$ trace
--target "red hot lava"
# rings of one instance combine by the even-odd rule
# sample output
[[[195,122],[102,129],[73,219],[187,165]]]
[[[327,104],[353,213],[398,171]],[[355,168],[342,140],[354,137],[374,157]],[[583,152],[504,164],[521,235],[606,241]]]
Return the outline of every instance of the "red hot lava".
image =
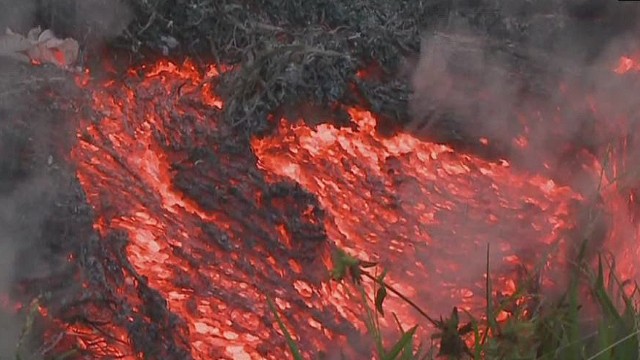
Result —
[[[267,296],[271,296],[306,349],[320,349],[341,334],[355,331],[344,319],[356,319],[355,311],[327,295],[328,285],[321,282],[322,258],[328,255],[321,220],[321,211],[315,200],[295,186],[266,184],[255,166],[256,161],[248,144],[224,131],[215,120],[222,102],[213,96],[209,87],[217,73],[212,69],[202,77],[190,64],[180,67],[162,63],[145,72],[142,78],[130,73],[133,84],[106,83],[94,91],[94,105],[102,118],[84,123],[73,156],[78,163],[78,176],[97,215],[95,227],[104,236],[116,231],[128,233],[125,254],[137,277],[128,280],[136,287],[148,286],[156,291],[185,327],[176,328],[183,338],[176,346],[186,345],[192,359],[232,358],[237,359],[259,358],[280,359],[285,357],[284,339],[273,324],[266,306]],[[129,287],[131,302],[142,311],[144,301]],[[137,351],[129,340],[129,348],[116,352],[132,359]]]
[[[456,152],[446,146],[423,142],[409,135],[400,134],[388,139],[378,136],[375,131],[376,120],[369,112],[352,109],[350,113],[358,129],[338,129],[330,125],[321,125],[314,129],[282,120],[277,135],[271,138],[253,140],[253,148],[260,160],[259,165],[269,173],[290,178],[318,196],[322,205],[328,212],[325,222],[329,238],[342,248],[362,259],[380,262],[389,272],[387,280],[431,313],[446,313],[454,303],[469,311],[479,310],[483,305],[487,245],[492,243],[491,264],[507,264],[497,271],[501,291],[513,291],[515,274],[511,273],[518,265],[526,265],[530,268],[543,259],[541,255],[557,244],[563,252],[564,231],[573,227],[568,213],[571,201],[581,197],[568,188],[556,185],[552,180],[515,171],[505,161],[494,163]],[[390,307],[401,313],[408,326],[418,320],[399,302]]]
[[[124,83],[108,82],[92,89],[95,108],[101,118],[84,121],[73,156],[78,164],[78,177],[96,214],[95,227],[104,238],[117,231],[129,235],[123,252],[135,275],[117,290],[131,298],[132,309],[142,311],[144,304],[135,289],[145,285],[157,292],[180,322],[176,329],[182,339],[176,342],[194,359],[285,359],[286,345],[266,306],[268,296],[272,297],[307,356],[338,342],[344,346],[354,331],[363,329],[357,303],[342,286],[328,286],[326,260],[336,246],[362,259],[378,261],[389,271],[388,281],[432,314],[447,313],[454,304],[474,312],[483,306],[487,244],[491,244],[491,260],[499,291],[513,291],[517,266],[533,267],[553,250],[561,265],[569,239],[565,232],[573,228],[572,206],[582,195],[549,179],[515,170],[506,161],[491,162],[404,134],[385,139],[375,133],[376,117],[365,111],[350,108],[354,128],[339,128],[325,124],[312,128],[301,122],[282,121],[272,136],[252,139],[250,144],[217,121],[224,103],[210,90],[217,73],[214,68],[202,75],[191,64],[177,66],[164,62],[150,68],[133,72]],[[86,345],[98,358],[117,355],[134,360],[141,348],[128,338],[125,323],[119,343],[104,341]],[[402,303],[390,299],[389,306],[407,326],[425,322]]]

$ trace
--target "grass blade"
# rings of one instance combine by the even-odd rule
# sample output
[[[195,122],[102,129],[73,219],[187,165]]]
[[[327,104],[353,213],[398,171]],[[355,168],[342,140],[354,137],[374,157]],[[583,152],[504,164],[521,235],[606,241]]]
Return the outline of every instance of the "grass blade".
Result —
[[[401,337],[395,345],[391,349],[389,352],[385,353],[384,360],[395,360],[404,349],[405,355],[408,351],[410,353],[413,351],[412,340],[415,333],[417,329],[417,325],[408,331],[403,333]]]
[[[276,319],[277,323],[284,335],[286,339],[289,348],[292,353],[293,358],[296,360],[303,360],[302,356],[297,345],[293,339],[290,333],[286,327],[279,314],[275,305],[269,296],[267,300],[269,308],[272,313]]]

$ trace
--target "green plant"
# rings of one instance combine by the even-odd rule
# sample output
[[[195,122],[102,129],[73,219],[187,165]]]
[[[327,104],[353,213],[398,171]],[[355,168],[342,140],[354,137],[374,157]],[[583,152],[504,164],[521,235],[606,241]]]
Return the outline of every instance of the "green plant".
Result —
[[[331,273],[333,281],[341,281],[348,279],[355,285],[360,296],[365,310],[364,322],[370,335],[374,341],[378,358],[382,360],[404,360],[424,358],[421,347],[415,351],[414,336],[418,327],[417,325],[408,330],[404,330],[398,321],[396,321],[400,334],[399,338],[390,348],[385,348],[379,320],[379,316],[384,314],[383,304],[388,292],[398,295],[406,302],[423,314],[430,322],[437,323],[432,319],[414,303],[384,281],[386,271],[378,276],[371,275],[366,269],[376,266],[376,263],[362,261],[345,253],[344,251],[338,250],[333,255],[334,268]],[[362,283],[364,277],[374,282],[374,308],[372,308]]]
[[[286,339],[287,343],[292,355],[295,360],[303,360],[303,358],[298,347],[290,333],[286,327],[279,314],[276,307],[271,298],[267,298],[268,305],[271,312],[274,316],[279,327],[283,333]]]
[[[523,277],[519,282],[514,293],[507,296],[497,297],[493,295],[487,249],[486,307],[483,316],[477,318],[465,311],[462,315],[454,305],[449,317],[436,319],[428,315],[410,299],[385,282],[386,271],[376,275],[369,273],[377,264],[360,260],[339,250],[333,256],[334,267],[331,272],[331,279],[341,282],[346,281],[356,287],[364,309],[363,320],[375,346],[372,350],[379,360],[406,360],[443,358],[452,359],[549,360],[558,359],[593,360],[617,360],[640,359],[640,348],[637,301],[638,291],[624,291],[629,284],[620,282],[616,276],[615,264],[612,258],[606,261],[599,255],[595,268],[586,259],[586,241],[582,246],[569,277],[569,286],[563,294],[553,301],[544,298],[540,292],[540,275],[543,265],[539,265],[533,273]],[[390,294],[397,296],[416,310],[435,330],[431,340],[438,340],[437,346],[427,348],[417,344],[416,333],[419,324],[405,331],[394,314],[399,331],[399,338],[392,340],[384,338],[378,317],[385,314],[385,300]],[[295,359],[300,359],[299,351],[281,321],[278,321]],[[373,298],[368,298],[363,284],[364,280],[372,281],[374,288]],[[587,306],[597,312],[595,320],[587,317],[584,310]],[[507,319],[498,320],[498,314],[507,312]],[[278,319],[274,305],[270,302],[270,307]],[[460,315],[464,316],[469,320],[462,323]],[[387,348],[384,344],[393,344]]]
[[[26,315],[24,323],[16,344],[15,352],[11,357],[15,360],[33,360],[37,359],[52,360],[69,360],[74,358],[78,353],[78,349],[72,349],[60,354],[47,354],[54,346],[45,344],[39,350],[27,350],[27,343],[31,340],[34,333],[34,325],[38,316],[40,315],[41,297],[35,297],[26,309]],[[4,357],[0,357],[0,360],[6,359]]]

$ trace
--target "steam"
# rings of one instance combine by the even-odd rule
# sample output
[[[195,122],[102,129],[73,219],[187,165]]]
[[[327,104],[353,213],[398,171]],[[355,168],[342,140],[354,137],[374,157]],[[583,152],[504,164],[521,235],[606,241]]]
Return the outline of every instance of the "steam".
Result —
[[[60,134],[68,129],[61,125],[54,126],[51,119],[42,118],[42,114],[46,112],[47,104],[36,106],[44,110],[35,111],[35,118],[24,118],[27,112],[22,109],[34,107],[35,97],[21,94],[14,88],[16,83],[21,84],[23,80],[12,64],[0,64],[0,111],[2,122],[0,126],[0,296],[2,300],[10,298],[17,279],[32,278],[46,278],[61,268],[51,262],[56,257],[51,255],[47,244],[51,244],[49,236],[64,237],[60,234],[47,234],[47,218],[56,216],[56,203],[63,191],[70,191],[52,169],[56,167],[55,160],[49,159],[52,138],[71,138]],[[103,0],[39,1],[33,0],[0,0],[0,33],[9,28],[16,32],[25,34],[33,27],[51,28],[57,35],[74,37],[86,47],[88,42],[97,43],[110,40],[121,34],[132,18],[132,13],[122,0]],[[23,317],[13,314],[13,301],[3,302],[0,309],[0,357],[13,358],[16,353],[16,346],[25,322]],[[25,299],[23,306],[28,307],[28,299]],[[21,126],[22,122],[31,124],[27,126]]]
[[[133,19],[133,13],[126,0],[72,0],[64,1],[12,0],[0,0],[0,27],[2,33],[7,27],[16,32],[25,34],[32,28],[38,26],[51,29],[60,37],[73,37],[87,47],[91,47],[113,39],[122,34]]]
[[[413,94],[410,103],[412,119],[409,129],[423,128],[425,132],[432,131],[447,122],[454,122],[468,135],[475,138],[486,137],[494,145],[501,146],[509,157],[516,157],[520,166],[540,166],[542,161],[561,163],[556,150],[571,141],[606,141],[601,134],[588,133],[594,119],[587,97],[593,96],[603,108],[599,109],[601,114],[627,114],[636,107],[629,84],[621,82],[612,72],[620,56],[637,53],[640,48],[640,42],[634,21],[640,17],[636,8],[615,4],[604,6],[587,1],[559,2],[552,7],[553,0],[543,1],[539,13],[517,15],[526,12],[531,12],[532,2],[514,1],[499,9],[501,25],[489,32],[469,25],[469,20],[461,15],[453,16],[423,38],[420,57],[412,77]],[[519,135],[524,135],[530,144],[524,150],[513,140]],[[591,22],[589,16],[601,17]]]
[[[24,180],[11,191],[0,195],[0,249],[0,293],[4,298],[8,298],[14,286],[15,279],[27,276],[36,277],[50,275],[54,269],[49,268],[46,261],[37,261],[47,251],[42,248],[43,236],[43,225],[46,219],[53,211],[53,199],[57,192],[53,183],[43,172],[32,176]],[[17,316],[11,313],[12,305],[10,301],[0,313],[0,320],[3,325],[0,329],[0,354],[11,357],[16,351],[16,345],[25,322],[22,316]],[[29,257],[27,262],[19,262],[20,257]],[[27,309],[29,304],[23,304]]]
[[[640,41],[635,23],[639,18],[637,9],[623,3],[597,4],[585,1],[558,2],[552,7],[553,0],[541,2],[539,9],[533,9],[535,2],[512,2],[498,9],[500,25],[488,32],[471,25],[472,21],[462,15],[452,16],[446,23],[433,29],[423,38],[420,57],[412,77],[413,94],[410,102],[411,122],[408,127],[410,131],[426,134],[453,127],[461,130],[469,142],[485,138],[518,168],[537,173],[543,171],[553,178],[560,179],[589,196],[597,192],[589,175],[572,166],[568,159],[575,158],[578,148],[603,149],[608,144],[617,144],[620,138],[628,133],[628,127],[620,124],[619,119],[625,114],[638,113],[637,88],[632,91],[631,85],[617,77],[612,71],[621,55],[637,54]],[[466,266],[468,273],[484,273],[482,260],[475,266]],[[524,148],[515,140],[522,135],[529,142]],[[595,112],[589,98],[596,99],[597,108]],[[524,254],[527,244],[514,244],[514,248],[522,246]],[[640,149],[626,149],[637,153]],[[519,226],[504,224],[499,226]]]

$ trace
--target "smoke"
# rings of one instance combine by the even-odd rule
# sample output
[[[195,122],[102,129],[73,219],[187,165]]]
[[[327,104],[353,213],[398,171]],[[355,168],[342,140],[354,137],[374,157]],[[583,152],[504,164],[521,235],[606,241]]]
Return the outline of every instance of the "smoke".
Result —
[[[22,65],[7,61],[0,63],[0,319],[0,358],[14,358],[19,337],[25,324],[24,314],[15,314],[15,306],[19,303],[27,309],[32,295],[26,295],[16,287],[19,281],[26,279],[45,279],[61,269],[60,264],[68,254],[52,256],[52,243],[60,249],[71,234],[56,233],[48,223],[52,218],[65,216],[60,210],[60,195],[67,191],[61,176],[69,176],[69,169],[64,169],[58,164],[60,155],[73,137],[70,124],[66,124],[58,111],[54,110],[38,96],[38,87],[25,78],[44,80],[51,75],[59,75],[57,71],[34,68],[26,74]],[[26,342],[25,350],[30,351]]]
[[[592,176],[576,166],[575,159],[583,148],[601,156],[608,145],[617,145],[633,125],[619,122],[626,115],[639,112],[636,98],[639,88],[612,72],[620,56],[638,53],[640,41],[637,23],[640,18],[637,6],[632,3],[584,1],[524,1],[510,1],[494,7],[493,18],[484,21],[478,13],[460,8],[449,18],[429,30],[423,39],[419,58],[411,79],[413,92],[410,101],[411,121],[407,129],[422,136],[456,129],[466,140],[480,144],[479,139],[484,138],[516,167],[534,173],[542,172],[591,196],[597,192]],[[640,146],[627,143],[627,152],[640,154]],[[480,261],[477,267],[467,266],[468,272],[483,273]],[[527,244],[513,244],[524,252]],[[490,1],[480,1],[488,8]]]
[[[36,0],[0,0],[0,9],[3,9],[0,13],[0,31],[4,32],[7,27],[13,30],[26,32],[34,23],[36,16],[37,4]]]
[[[427,122],[427,130],[439,126],[438,122],[448,121],[444,115],[454,111],[457,121],[465,121],[464,127],[474,128],[480,137],[507,131],[511,122],[510,116],[518,102],[515,94],[516,84],[509,82],[509,75],[498,59],[487,59],[484,38],[473,35],[465,28],[460,28],[456,33],[440,33],[423,39],[421,49],[422,55],[417,65],[413,80],[413,97],[410,105],[414,123]],[[494,98],[502,101],[489,101]],[[484,122],[483,119],[492,119]]]
[[[637,110],[630,85],[612,72],[621,55],[637,53],[640,44],[636,20],[640,18],[638,8],[622,3],[604,4],[592,1],[548,2],[515,1],[495,9],[491,27],[477,25],[482,22],[460,10],[423,37],[420,56],[412,77],[413,94],[410,103],[411,122],[408,130],[426,133],[445,132],[453,128],[470,142],[485,138],[493,148],[520,168],[532,171],[548,171],[554,176],[560,175],[567,160],[577,148],[596,149],[611,140],[624,135],[627,130],[616,126],[614,119]]]
[[[14,298],[17,282],[26,279],[45,279],[62,270],[65,255],[52,254],[54,248],[62,248],[70,235],[59,234],[49,224],[51,218],[65,216],[61,214],[58,202],[65,191],[69,191],[66,179],[71,170],[58,168],[56,154],[63,150],[73,137],[72,130],[51,112],[49,104],[43,102],[31,93],[23,72],[17,64],[2,62],[0,66],[0,284],[0,357],[14,358],[19,338],[25,324],[24,314],[15,315],[13,308],[18,299]],[[25,35],[33,27],[51,28],[60,37],[72,36],[86,47],[108,41],[121,34],[132,18],[129,9],[122,1],[84,0],[43,1],[31,0],[0,0],[0,32],[8,28]],[[34,69],[28,76],[35,77],[61,76],[54,72]],[[29,345],[25,344],[25,351],[31,359],[36,351],[28,349]],[[29,298],[19,298],[23,306],[28,307]]]
[[[571,142],[581,141],[583,145],[592,145],[602,134],[589,133],[593,125],[592,104],[587,101],[590,95],[605,107],[600,110],[609,114],[623,114],[633,109],[634,104],[628,83],[621,82],[612,71],[621,55],[637,52],[639,43],[636,20],[640,18],[637,8],[614,2],[605,6],[601,2],[587,1],[560,2],[550,0],[540,2],[514,1],[494,10],[499,14],[492,20],[498,24],[490,27],[478,26],[479,19],[472,19],[461,10],[433,29],[423,38],[420,57],[412,77],[413,94],[409,104],[412,118],[409,130],[437,131],[447,122],[452,123],[467,136],[476,139],[484,137],[524,168],[540,169],[543,161],[548,165],[560,163],[558,150]],[[529,142],[527,147],[514,141],[520,134]]]
[[[47,251],[42,247],[43,225],[46,219],[53,210],[53,200],[57,191],[51,179],[44,173],[32,175],[15,185],[14,189],[0,195],[0,250],[0,294],[7,299],[12,292],[17,278],[34,277],[42,277],[52,274],[54,270],[49,267],[50,263],[46,261],[37,261],[44,258]],[[0,313],[0,319],[3,325],[0,329],[0,354],[11,357],[16,351],[16,345],[25,322],[23,316],[18,316],[11,313],[12,305],[10,301]],[[29,260],[21,263],[20,258]]]
[[[121,0],[76,0],[74,4],[75,6],[75,21],[69,24],[77,33],[81,32],[85,33],[94,41],[108,41],[113,39],[122,34],[126,28],[133,19],[133,13],[125,1]]]
[[[0,27],[0,31],[10,28],[14,31],[25,34],[32,28],[38,26],[51,29],[60,37],[73,37],[87,47],[92,47],[113,39],[121,35],[133,19],[133,13],[126,0],[0,0]]]

